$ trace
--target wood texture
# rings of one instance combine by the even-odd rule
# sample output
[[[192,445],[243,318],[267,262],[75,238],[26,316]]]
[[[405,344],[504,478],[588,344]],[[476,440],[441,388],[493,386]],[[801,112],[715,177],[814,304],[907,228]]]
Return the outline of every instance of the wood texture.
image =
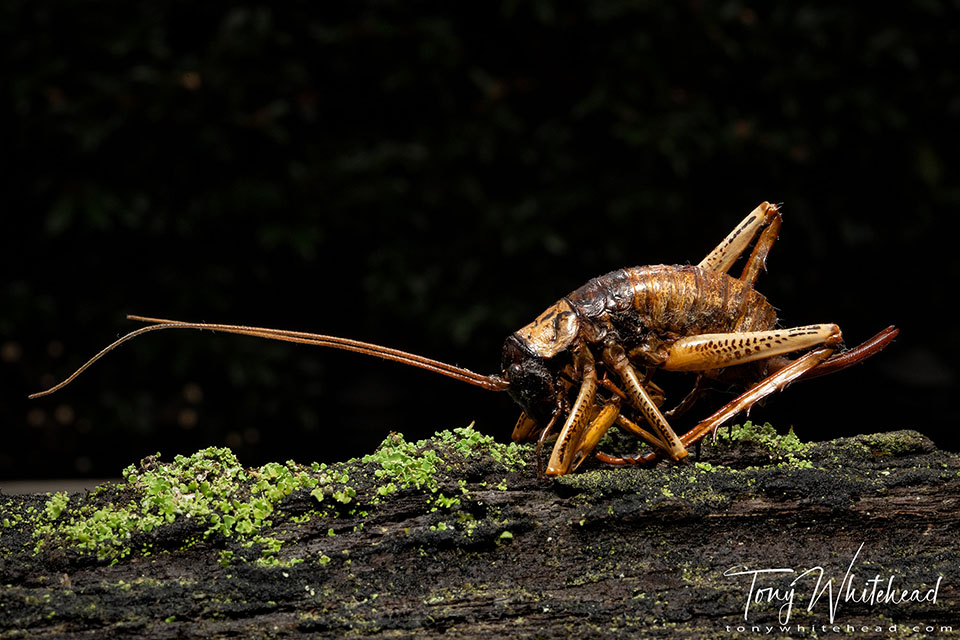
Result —
[[[463,480],[460,506],[436,510],[435,494],[410,489],[389,495],[379,505],[366,502],[362,477],[357,474],[358,497],[336,518],[310,518],[310,496],[292,493],[272,520],[285,539],[281,559],[301,558],[288,566],[262,567],[255,562],[256,550],[229,539],[196,541],[196,530],[178,521],[152,534],[150,555],[135,552],[112,565],[68,549],[47,549],[35,555],[36,538],[24,523],[0,528],[0,637],[63,638],[92,637],[189,638],[256,637],[511,637],[516,638],[607,637],[623,631],[641,637],[731,638],[743,626],[743,637],[811,636],[810,625],[856,629],[854,637],[875,637],[896,624],[898,637],[942,637],[941,625],[960,629],[960,459],[913,431],[853,437],[812,445],[800,451],[741,436],[728,441],[723,428],[718,444],[705,443],[700,459],[648,469],[599,467],[551,481],[537,482],[530,464],[522,471],[506,472],[490,459],[475,461],[444,476],[440,489],[448,494]],[[925,594],[936,586],[937,602],[838,602],[832,620],[825,595],[807,612],[814,580],[808,577],[797,586],[788,632],[779,632],[782,602],[752,604],[744,620],[750,580],[729,570],[788,568],[798,572],[820,565],[838,587],[854,558],[852,586],[888,585]],[[48,496],[0,496],[0,508],[6,516],[32,507],[42,512]],[[786,580],[762,577],[756,586],[785,588]],[[226,567],[217,562],[226,549],[235,555]],[[352,474],[370,473],[373,466],[357,464]],[[469,536],[463,523],[475,523]]]

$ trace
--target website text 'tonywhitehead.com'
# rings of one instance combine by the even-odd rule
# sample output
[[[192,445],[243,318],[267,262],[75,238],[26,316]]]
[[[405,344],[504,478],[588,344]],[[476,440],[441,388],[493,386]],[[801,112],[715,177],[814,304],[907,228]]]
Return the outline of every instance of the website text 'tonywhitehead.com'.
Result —
[[[945,627],[932,623],[888,624],[845,624],[837,621],[842,608],[849,603],[860,605],[860,616],[864,607],[882,607],[889,617],[890,608],[898,608],[913,603],[927,603],[926,607],[936,604],[943,576],[930,576],[929,581],[916,585],[904,585],[901,578],[893,574],[883,575],[879,573],[862,577],[857,574],[856,565],[865,543],[861,543],[842,577],[829,577],[821,565],[801,571],[790,568],[763,568],[755,569],[735,567],[723,572],[726,577],[742,580],[744,587],[743,622],[725,627],[729,632],[814,634],[845,633],[943,632]],[[791,619],[799,606],[811,613],[816,612],[826,614],[827,622],[823,624],[791,624]],[[776,608],[779,625],[751,623],[752,616]]]

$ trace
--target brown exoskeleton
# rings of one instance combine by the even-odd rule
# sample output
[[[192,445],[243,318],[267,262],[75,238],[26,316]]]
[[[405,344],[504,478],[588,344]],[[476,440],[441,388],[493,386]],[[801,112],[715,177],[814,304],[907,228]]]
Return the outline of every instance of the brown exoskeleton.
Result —
[[[841,331],[834,323],[778,329],[775,309],[753,287],[778,233],[782,221],[778,206],[763,202],[697,265],[629,267],[595,278],[548,308],[536,320],[509,336],[504,344],[501,374],[487,376],[410,353],[358,341],[310,333],[223,324],[196,323],[129,316],[152,324],[117,339],[57,386],[31,396],[36,398],[59,390],[117,345],[149,331],[173,328],[206,329],[342,349],[377,356],[430,370],[490,390],[507,391],[523,410],[513,432],[514,441],[538,441],[538,473],[542,472],[539,449],[562,420],[546,469],[546,475],[562,475],[576,469],[589,456],[605,433],[614,425],[647,441],[654,449],[648,454],[618,457],[596,452],[596,459],[613,464],[650,463],[663,454],[677,461],[688,455],[687,449],[731,418],[794,381],[839,371],[882,350],[899,332],[891,326],[854,349],[835,354],[841,343]],[[688,410],[700,393],[705,379],[733,380],[745,385],[747,390],[681,436],[676,434],[667,419]],[[652,381],[652,373],[659,370],[696,372],[695,387],[674,410],[662,413],[663,393]],[[738,279],[726,273],[752,243],[754,247]],[[792,361],[786,355],[806,352]]]

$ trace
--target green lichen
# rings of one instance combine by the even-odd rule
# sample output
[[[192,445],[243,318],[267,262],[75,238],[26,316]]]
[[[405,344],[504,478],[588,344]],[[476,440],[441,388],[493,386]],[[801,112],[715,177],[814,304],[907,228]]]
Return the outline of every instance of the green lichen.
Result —
[[[729,501],[731,492],[752,493],[760,475],[775,469],[802,469],[814,467],[809,457],[814,445],[802,443],[793,432],[781,435],[769,424],[758,425],[750,422],[720,430],[717,444],[707,443],[703,455],[720,457],[711,461],[696,461],[693,456],[680,463],[660,465],[631,473],[621,469],[602,468],[556,478],[556,482],[579,492],[578,501],[589,506],[607,500],[603,513],[593,507],[581,524],[623,516],[624,511],[631,513],[654,512],[660,509],[686,509],[693,513],[702,513],[720,508]],[[743,449],[751,466],[739,468],[724,465],[717,461],[725,459],[725,451],[731,448]]]
[[[405,441],[402,434],[391,434],[373,454],[366,455],[361,459],[365,463],[379,464],[380,468],[374,471],[376,477],[383,481],[377,489],[378,495],[386,495],[403,488],[413,487],[419,489],[435,490],[437,485],[435,476],[441,461],[438,452],[433,448],[428,448],[427,441],[413,443]]]
[[[229,449],[212,447],[187,456],[179,455],[169,462],[161,461],[159,453],[125,469],[121,484],[102,487],[74,502],[66,493],[48,494],[46,501],[18,512],[3,513],[3,528],[15,527],[24,519],[31,523],[35,554],[59,547],[113,562],[132,554],[150,555],[158,549],[185,548],[202,542],[231,547],[216,557],[221,565],[254,559],[262,565],[288,565],[298,558],[281,559],[282,541],[281,527],[303,527],[313,518],[352,518],[351,526],[337,531],[362,530],[369,509],[386,495],[401,490],[416,490],[426,494],[425,513],[441,511],[456,514],[456,522],[434,523],[436,532],[458,529],[470,535],[478,526],[472,515],[460,513],[462,500],[470,496],[467,484],[457,471],[477,463],[491,470],[512,471],[525,465],[530,452],[514,444],[504,445],[470,427],[438,432],[433,438],[407,443],[400,434],[391,434],[373,455],[330,465],[270,462],[258,468],[245,468]],[[289,495],[300,492],[299,511],[290,512],[282,507]],[[303,514],[304,498],[314,509]],[[322,530],[334,531],[324,522]]]
[[[114,562],[131,554],[149,555],[158,549],[185,548],[200,543],[212,543],[218,550],[217,562],[225,566],[240,561],[287,566],[300,560],[283,551],[282,529],[308,525],[311,519],[350,518],[349,524],[335,529],[323,521],[321,531],[347,534],[361,530],[369,513],[385,496],[402,490],[423,494],[425,514],[431,514],[431,532],[471,536],[480,526],[502,530],[511,524],[506,520],[500,521],[490,508],[479,518],[470,513],[470,489],[462,473],[467,469],[472,473],[494,474],[495,489],[507,491],[509,474],[524,469],[533,447],[500,443],[470,427],[438,432],[431,438],[410,443],[399,434],[390,434],[375,452],[361,458],[331,465],[270,462],[258,468],[245,468],[228,448],[210,448],[163,463],[158,453],[124,469],[122,484],[101,488],[77,502],[64,493],[55,494],[20,513],[4,513],[4,528],[24,518],[32,522],[35,553],[54,548],[68,548]],[[663,502],[683,501],[697,508],[718,502],[705,477],[739,473],[718,465],[701,462],[648,470],[641,474],[606,469],[569,475],[557,481],[590,492],[590,485],[604,493],[617,492],[643,495],[652,508]],[[781,436],[768,424],[760,426],[748,422],[720,433],[721,444],[759,446],[773,462],[799,466],[811,464],[803,457],[808,448],[792,432]],[[284,500],[299,492],[299,504],[313,504],[312,512],[284,510]]]
[[[857,436],[856,439],[869,449],[870,454],[875,457],[886,456],[901,457],[907,455],[927,453],[934,449],[933,443],[925,436],[914,430],[903,430],[890,432]]]
[[[394,433],[387,437],[374,453],[362,457],[362,463],[377,465],[374,474],[378,481],[377,494],[382,497],[403,489],[413,488],[435,493],[439,490],[441,472],[450,469],[453,465],[480,458],[486,454],[508,471],[516,470],[526,465],[527,448],[519,446],[514,443],[506,444],[499,443],[492,437],[476,432],[472,424],[466,427],[436,433],[432,438],[415,442],[407,442],[401,434]],[[439,496],[438,501],[441,506],[449,507],[459,503],[458,499]]]
[[[520,446],[513,442],[506,444],[497,442],[493,437],[476,431],[472,423],[466,427],[439,432],[434,436],[433,440],[442,446],[446,446],[451,448],[467,458],[475,459],[483,455],[488,455],[508,470],[517,470],[525,466],[528,447]]]
[[[245,469],[227,448],[208,448],[189,456],[177,455],[171,463],[161,463],[159,454],[144,459],[138,467],[130,466],[123,471],[125,483],[118,488],[120,494],[130,496],[127,502],[113,501],[101,506],[83,505],[65,515],[69,498],[64,494],[56,494],[47,501],[45,513],[51,523],[38,525],[34,531],[37,553],[52,545],[71,546],[94,553],[102,559],[116,559],[131,554],[130,539],[140,534],[148,534],[177,521],[190,521],[200,528],[197,539],[234,538],[260,546],[263,557],[270,557],[278,552],[282,544],[278,539],[258,535],[260,530],[273,524],[272,517],[280,501],[297,490],[312,490],[314,497],[321,501],[327,494],[342,503],[355,493],[342,476],[321,472],[317,467],[307,468],[290,461],[285,464],[269,463],[257,469]],[[149,554],[151,544],[146,540],[140,550]]]
[[[811,444],[801,442],[791,428],[786,435],[780,435],[774,427],[769,423],[758,425],[746,420],[742,425],[736,425],[718,430],[718,439],[733,444],[750,444],[758,447],[765,451],[772,462],[782,462],[791,467],[808,468],[812,466],[811,462],[805,458],[805,454],[810,450]]]
[[[69,495],[65,492],[58,492],[50,497],[45,506],[45,511],[46,515],[49,520],[56,520],[60,515],[69,502]]]

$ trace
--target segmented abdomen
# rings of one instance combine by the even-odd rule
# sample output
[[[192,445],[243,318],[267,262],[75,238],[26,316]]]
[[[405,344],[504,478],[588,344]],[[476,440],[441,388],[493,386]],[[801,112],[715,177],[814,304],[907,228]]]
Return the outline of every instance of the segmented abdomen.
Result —
[[[567,297],[583,321],[609,319],[625,341],[647,334],[687,336],[706,333],[766,330],[774,328],[777,320],[775,311],[762,294],[729,275],[692,266],[657,265],[622,269],[593,279]]]

